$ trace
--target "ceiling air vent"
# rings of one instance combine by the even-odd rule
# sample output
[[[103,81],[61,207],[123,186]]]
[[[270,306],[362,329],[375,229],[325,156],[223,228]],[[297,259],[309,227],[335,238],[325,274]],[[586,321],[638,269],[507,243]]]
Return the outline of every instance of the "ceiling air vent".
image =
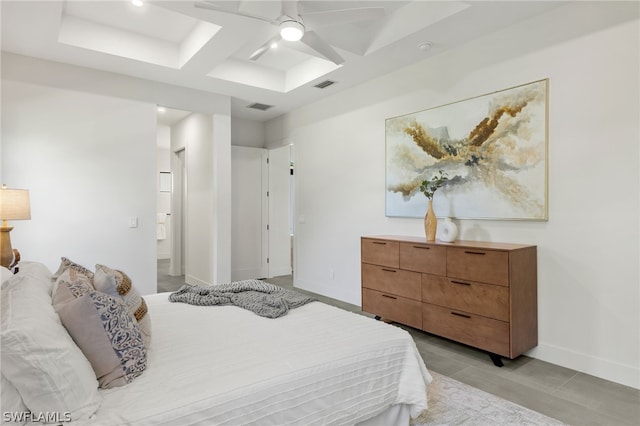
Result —
[[[315,85],[313,86],[317,88],[323,89],[334,84],[335,82],[336,81],[326,80],[322,82]]]
[[[249,105],[248,104],[247,108],[255,109],[259,110],[264,111],[268,109],[273,107],[273,105],[269,105],[260,103],[254,103]]]

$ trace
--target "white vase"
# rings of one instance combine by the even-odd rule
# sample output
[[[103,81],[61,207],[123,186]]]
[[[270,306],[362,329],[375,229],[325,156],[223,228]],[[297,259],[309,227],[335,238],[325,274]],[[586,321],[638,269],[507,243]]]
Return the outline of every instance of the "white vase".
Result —
[[[454,242],[456,238],[458,233],[458,229],[455,223],[451,219],[450,217],[447,217],[440,227],[441,232],[439,237],[440,241],[447,242]]]

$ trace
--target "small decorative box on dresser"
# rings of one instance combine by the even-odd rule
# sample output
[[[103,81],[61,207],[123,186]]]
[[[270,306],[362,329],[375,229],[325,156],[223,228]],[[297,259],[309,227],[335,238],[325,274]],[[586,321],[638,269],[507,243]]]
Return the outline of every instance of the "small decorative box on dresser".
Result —
[[[424,238],[389,236],[361,237],[362,310],[374,314],[379,318],[404,324],[487,351],[497,366],[502,366],[501,356],[513,359],[537,345],[537,246],[515,244],[467,241],[457,241],[453,243],[425,242]]]

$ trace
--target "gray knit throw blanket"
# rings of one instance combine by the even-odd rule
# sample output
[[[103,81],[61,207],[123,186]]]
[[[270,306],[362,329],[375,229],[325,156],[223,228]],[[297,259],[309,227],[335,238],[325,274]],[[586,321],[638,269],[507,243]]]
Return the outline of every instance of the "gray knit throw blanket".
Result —
[[[289,310],[298,307],[315,300],[315,299],[293,291],[258,280],[243,280],[215,286],[196,286],[185,284],[176,292],[169,295],[170,302],[181,302],[199,306],[234,305],[251,311],[262,317],[277,318],[287,314]]]

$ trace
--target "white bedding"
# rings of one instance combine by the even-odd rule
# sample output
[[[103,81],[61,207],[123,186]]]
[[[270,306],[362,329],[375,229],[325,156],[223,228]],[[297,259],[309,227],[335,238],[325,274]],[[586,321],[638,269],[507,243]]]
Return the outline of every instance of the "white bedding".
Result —
[[[316,424],[352,425],[377,415],[396,404],[407,404],[413,417],[427,408],[426,387],[431,378],[409,334],[400,328],[314,301],[277,319],[266,319],[234,306],[206,307],[168,302],[168,292],[145,297],[152,322],[152,340],[148,355],[148,368],[142,375],[126,386],[101,391],[103,402],[91,425],[135,425],[312,425]]]

